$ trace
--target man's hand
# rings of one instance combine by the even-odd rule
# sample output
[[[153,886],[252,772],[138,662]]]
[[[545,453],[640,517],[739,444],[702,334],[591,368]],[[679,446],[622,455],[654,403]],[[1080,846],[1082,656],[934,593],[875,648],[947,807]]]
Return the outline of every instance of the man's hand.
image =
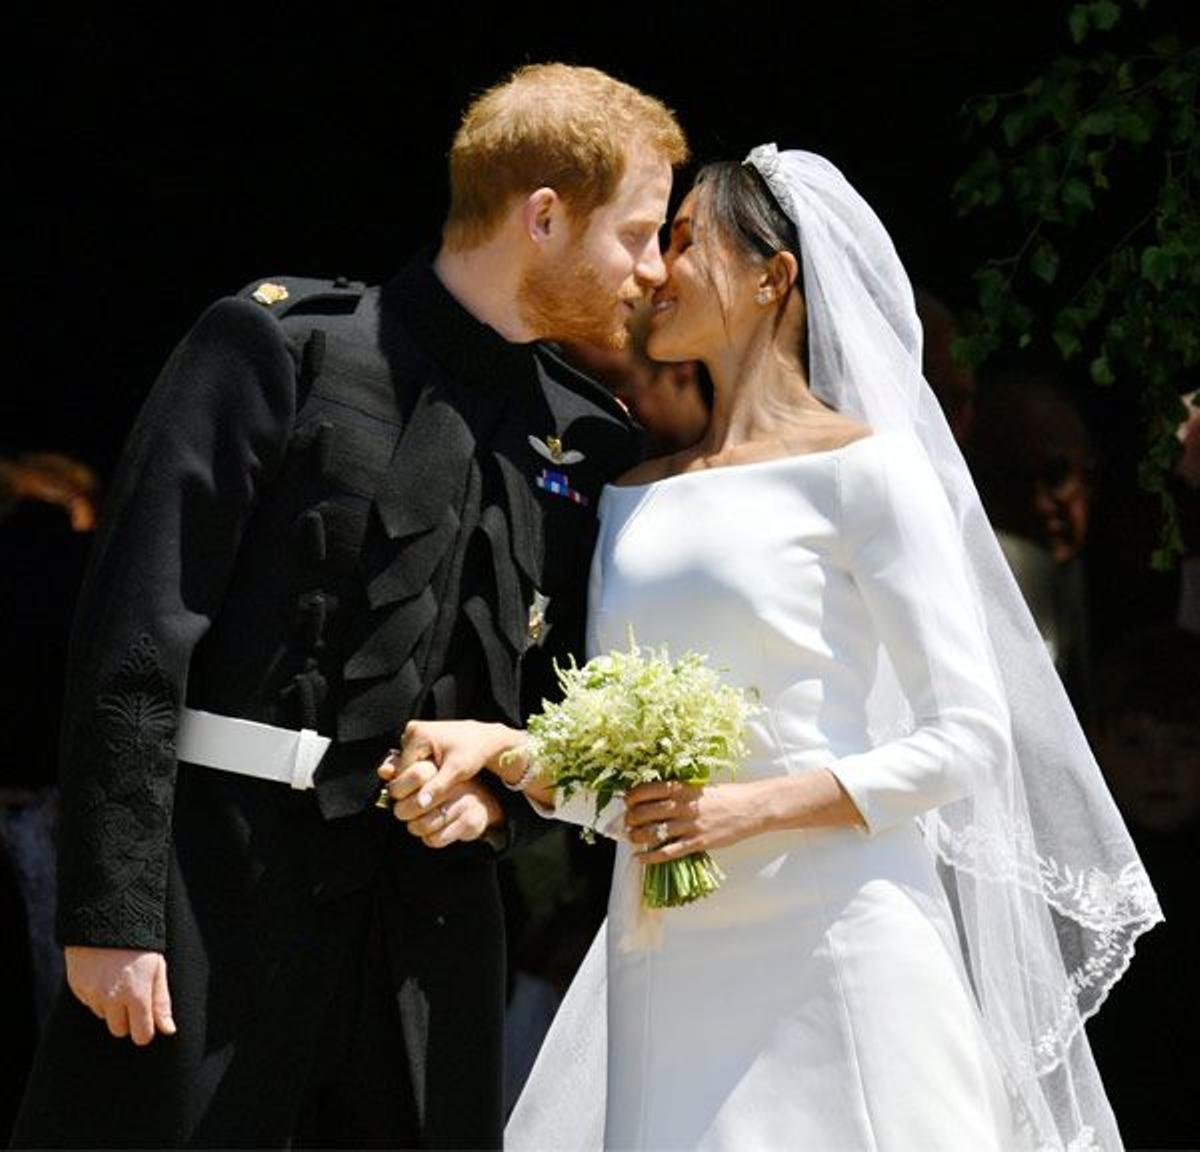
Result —
[[[176,1027],[172,1015],[165,957],[161,953],[123,949],[68,946],[65,950],[67,982],[73,994],[98,1017],[106,1021],[110,1033],[117,1038],[131,1037],[135,1045],[148,1045],[156,1034],[175,1035]]]
[[[394,807],[395,815],[406,822],[408,831],[421,839],[430,848],[443,848],[453,843],[473,841],[481,837],[491,828],[501,826],[506,818],[503,808],[488,787],[474,778],[454,786],[446,792],[437,807],[431,811],[421,808],[412,800],[401,802]]]

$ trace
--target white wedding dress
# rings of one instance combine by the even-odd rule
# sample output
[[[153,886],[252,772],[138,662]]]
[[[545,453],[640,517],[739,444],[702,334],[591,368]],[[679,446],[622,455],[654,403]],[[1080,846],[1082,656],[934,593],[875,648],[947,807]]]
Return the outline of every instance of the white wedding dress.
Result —
[[[967,977],[953,916],[918,820],[923,812],[966,794],[1004,748],[1009,724],[966,589],[963,553],[946,498],[921,449],[900,433],[869,436],[839,449],[679,475],[646,485],[605,488],[590,597],[590,652],[626,647],[631,625],[639,645],[703,652],[728,682],[756,690],[764,709],[750,722],[751,755],[737,777],[743,781],[831,768],[858,806],[867,826],[770,833],[713,853],[728,877],[716,895],[657,915],[658,946],[639,946],[638,873],[627,843],[620,843],[607,923],[557,1017],[505,1135],[509,1149],[679,1149],[968,1152],[1025,1147]],[[912,708],[912,723],[903,733],[870,733],[867,703],[882,645]],[[556,813],[561,818],[590,822],[591,800],[578,795]]]

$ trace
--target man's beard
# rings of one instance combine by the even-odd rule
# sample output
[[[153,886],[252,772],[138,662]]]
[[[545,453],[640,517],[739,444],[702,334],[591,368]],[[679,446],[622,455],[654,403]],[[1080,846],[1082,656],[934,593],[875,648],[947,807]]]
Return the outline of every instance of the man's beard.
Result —
[[[536,334],[537,339],[590,344],[620,350],[629,344],[629,332],[618,316],[618,296],[603,285],[593,266],[569,253],[559,264],[535,273],[527,272],[519,285],[517,300],[523,322]]]

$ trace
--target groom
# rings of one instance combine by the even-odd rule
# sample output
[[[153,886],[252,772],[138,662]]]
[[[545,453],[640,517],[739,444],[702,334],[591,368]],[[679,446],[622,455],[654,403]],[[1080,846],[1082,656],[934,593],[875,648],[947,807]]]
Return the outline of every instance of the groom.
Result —
[[[665,274],[656,239],[685,138],[661,103],[593,69],[545,64],[521,69],[468,108],[449,155],[452,200],[439,251],[416,259],[379,290],[348,282],[275,278],[212,305],[173,353],[130,435],[77,610],[63,739],[59,933],[68,968],[14,1133],[16,1146],[500,1146],[503,928],[493,858],[520,836],[525,809],[474,781],[447,798],[423,834],[433,853],[376,802],[376,768],[409,718],[470,716],[516,722],[552,686],[551,657],[579,646],[596,500],[602,484],[633,461],[633,428],[610,396],[535,342],[548,339],[620,342],[628,312]]]

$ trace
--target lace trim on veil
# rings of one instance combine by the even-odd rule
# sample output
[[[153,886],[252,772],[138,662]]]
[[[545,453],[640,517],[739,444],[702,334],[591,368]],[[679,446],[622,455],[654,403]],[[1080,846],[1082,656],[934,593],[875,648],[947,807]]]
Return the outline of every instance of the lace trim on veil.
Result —
[[[1024,892],[1042,899],[1059,915],[1077,926],[1081,952],[1065,970],[1052,1023],[1044,1023],[1033,1038],[1030,1072],[1043,1077],[1061,1066],[1068,1048],[1086,1021],[1100,1009],[1110,990],[1128,968],[1139,936],[1164,919],[1148,876],[1139,859],[1128,862],[1115,877],[1097,868],[1078,869],[1039,854],[1025,835],[992,833],[973,824],[959,830],[950,827],[938,811],[928,814],[923,821],[927,840],[945,864],[983,883],[1016,883]]]

